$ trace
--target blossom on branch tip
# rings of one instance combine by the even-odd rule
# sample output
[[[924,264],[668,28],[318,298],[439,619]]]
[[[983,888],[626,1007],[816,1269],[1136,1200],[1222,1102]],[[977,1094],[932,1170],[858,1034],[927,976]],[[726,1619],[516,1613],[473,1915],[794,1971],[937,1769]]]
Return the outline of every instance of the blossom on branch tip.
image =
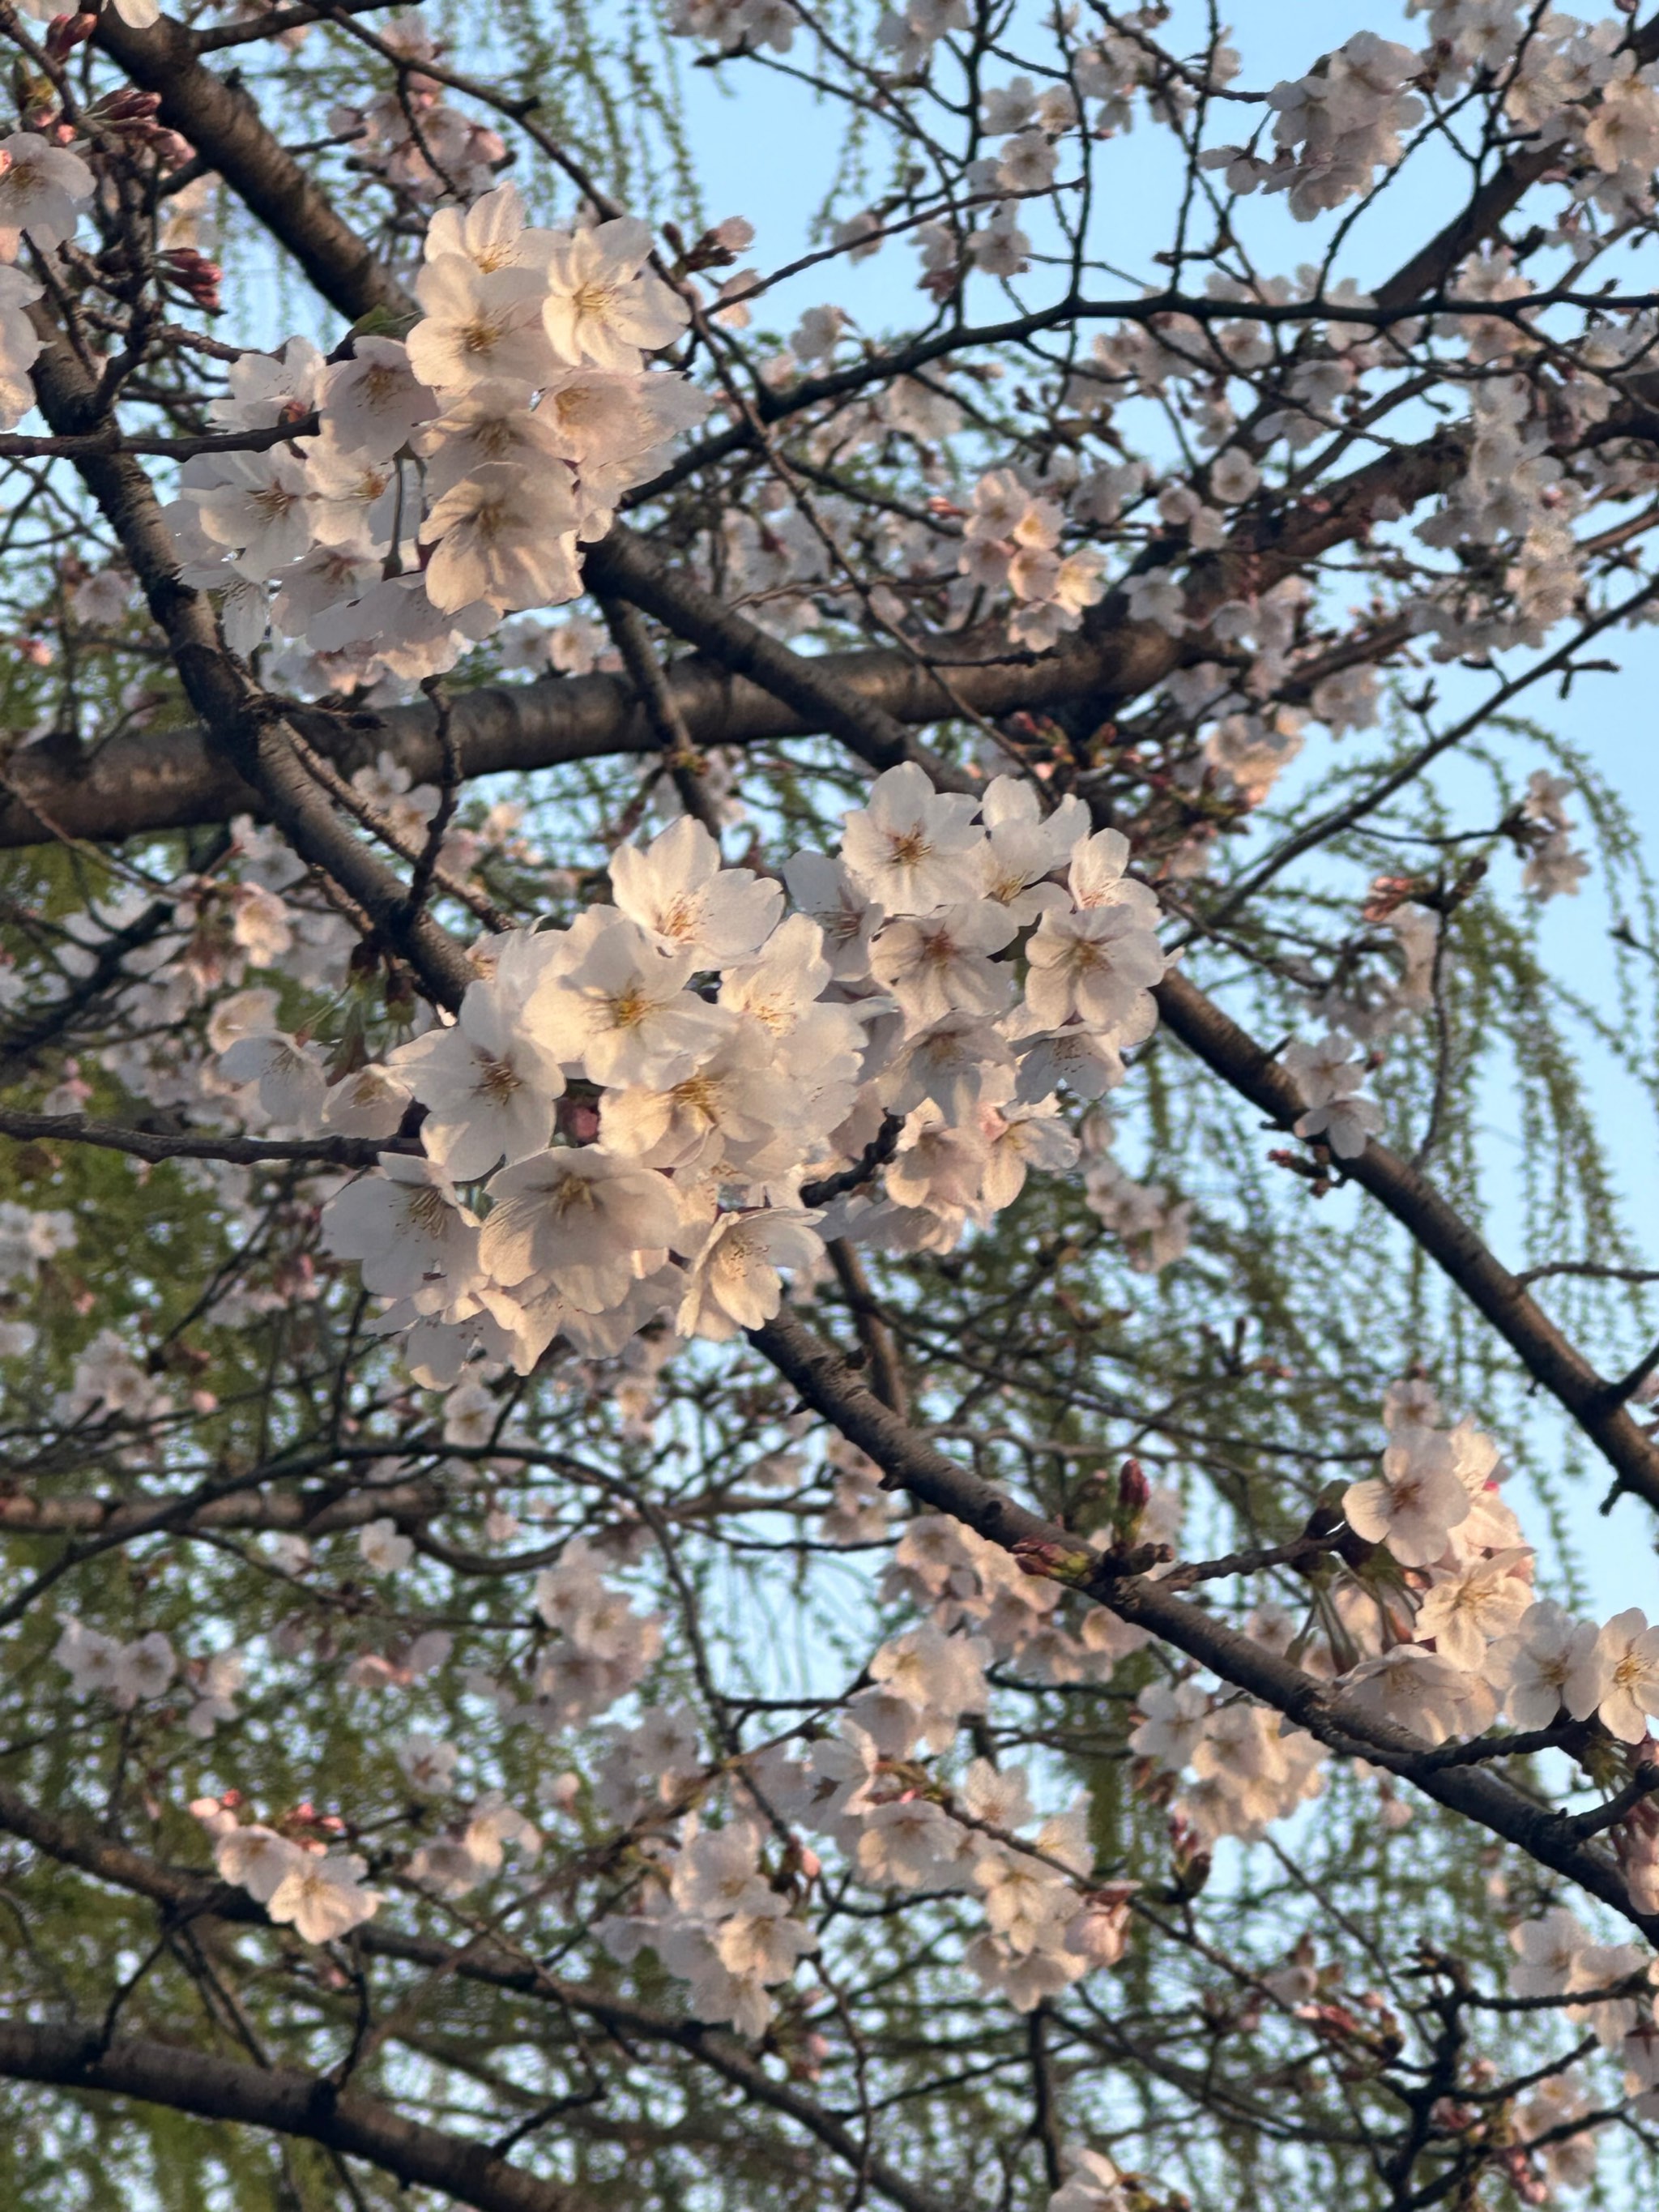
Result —
[[[0,263],[15,263],[25,236],[39,252],[48,254],[75,234],[82,208],[94,197],[94,181],[91,170],[78,155],[38,132],[20,130],[0,139]]]
[[[684,301],[646,266],[653,249],[649,227],[636,219],[623,217],[603,222],[556,246],[548,256],[543,320],[547,337],[560,361],[626,373],[640,369],[642,354],[672,343],[690,317]]]
[[[770,1208],[720,1216],[688,1261],[687,1289],[676,1322],[681,1334],[724,1340],[742,1329],[757,1328],[777,1314],[783,1296],[780,1268],[810,1268],[823,1258],[823,1244],[812,1226],[818,1216],[793,1209]]]

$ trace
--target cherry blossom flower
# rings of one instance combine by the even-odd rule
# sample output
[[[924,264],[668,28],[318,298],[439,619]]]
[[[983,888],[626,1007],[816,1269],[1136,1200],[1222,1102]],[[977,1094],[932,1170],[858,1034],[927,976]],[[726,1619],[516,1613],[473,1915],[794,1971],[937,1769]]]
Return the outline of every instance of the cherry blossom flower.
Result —
[[[1365,1073],[1351,1039],[1337,1031],[1316,1047],[1294,1042],[1282,1054],[1283,1064],[1297,1082],[1309,1108],[1293,1124],[1295,1133],[1306,1139],[1323,1138],[1339,1158],[1354,1158],[1363,1152],[1370,1137],[1382,1127],[1382,1114],[1376,1103],[1355,1095]]]
[[[177,1658],[169,1639],[160,1631],[151,1631],[140,1638],[121,1646],[116,1658],[111,1695],[118,1708],[125,1710],[162,1693],[170,1685],[177,1671]]]
[[[717,967],[756,956],[775,925],[782,895],[777,884],[757,879],[749,870],[723,868],[718,846],[702,823],[684,816],[659,835],[646,851],[624,844],[611,857],[610,875],[617,908],[648,934],[665,954],[691,953],[697,967]]]
[[[607,1150],[664,1170],[724,1169],[759,1177],[775,1155],[788,1170],[799,1162],[807,1130],[823,1119],[810,1104],[804,1086],[787,1072],[778,1044],[758,1021],[743,1018],[692,1070],[665,1087],[635,1086],[605,1091],[600,1104],[600,1134]]]
[[[679,1233],[680,1212],[672,1185],[655,1170],[635,1168],[593,1150],[559,1149],[544,1152],[499,1171],[490,1184],[492,1204],[481,1234],[481,1258],[495,1279],[509,1288],[531,1278],[556,1274],[562,1295],[586,1311],[598,1312],[621,1301],[633,1278],[632,1257],[636,1252],[668,1247]]]
[[[720,1919],[732,1914],[753,1912],[763,1909],[766,1899],[774,1894],[759,1872],[759,1836],[752,1824],[739,1820],[723,1829],[701,1829],[678,1855],[670,1886],[672,1899],[682,1911],[700,1918]]]
[[[517,185],[510,179],[483,193],[465,208],[451,204],[435,209],[428,223],[423,245],[423,258],[430,264],[448,256],[462,256],[485,275],[511,267],[540,268],[556,235],[526,226],[523,199]]]
[[[232,1645],[212,1654],[204,1663],[192,1662],[191,1672],[198,1694],[187,1716],[185,1723],[191,1735],[204,1739],[210,1737],[220,1723],[237,1717],[234,1698],[246,1682],[246,1663],[242,1651]]]
[[[1341,1679],[1340,1709],[1407,1729],[1436,1745],[1451,1736],[1477,1735],[1491,1723],[1497,1703],[1484,1681],[1415,1644],[1397,1645],[1377,1656],[1364,1660]]]
[[[726,1917],[714,1932],[714,1945],[720,1964],[738,1984],[751,1980],[763,1986],[788,1978],[800,1959],[820,1948],[817,1933],[789,1915],[787,1901],[775,1892],[768,1892],[764,1908]]]
[[[643,353],[672,343],[690,318],[686,303],[645,265],[653,249],[649,227],[637,219],[620,217],[578,232],[548,257],[543,320],[548,339],[560,361],[620,372],[639,371]]]
[[[1603,1626],[1598,1638],[1597,1655],[1607,1672],[1607,1685],[1597,1708],[1600,1718],[1613,1735],[1625,1743],[1639,1742],[1647,1733],[1647,1716],[1659,1713],[1659,1627],[1650,1627],[1644,1611],[1634,1607],[1618,1613]]]
[[[978,1199],[987,1158],[986,1142],[979,1128],[949,1126],[937,1106],[927,1101],[909,1115],[886,1176],[887,1193],[898,1205],[928,1208],[938,1214],[973,1206]]]
[[[376,459],[388,458],[406,443],[412,430],[436,410],[434,395],[414,372],[408,348],[394,340],[360,335],[354,342],[351,358],[330,368],[324,380],[320,404],[326,417],[329,434],[338,447]]]
[[[565,1091],[564,1076],[557,1060],[525,1029],[519,996],[497,979],[470,985],[453,1027],[437,1027],[390,1054],[389,1064],[428,1110],[422,1137],[426,1153],[455,1181],[466,1182],[486,1174],[504,1158],[509,1165],[546,1148],[552,1133],[555,1102]]]
[[[972,822],[978,801],[958,794],[937,794],[922,769],[908,763],[884,772],[873,783],[866,807],[851,811],[844,818],[842,861],[866,895],[890,915],[925,915],[957,897],[967,871],[964,857],[979,850],[984,835]]]
[[[408,365],[422,385],[447,394],[461,392],[487,380],[507,379],[527,386],[539,386],[552,372],[555,359],[541,320],[547,292],[540,269],[510,262],[486,270],[473,257],[446,252],[427,259],[416,277],[415,290],[424,316],[410,329],[407,343]]]
[[[432,505],[420,528],[421,543],[434,548],[426,569],[426,590],[435,609],[453,614],[482,599],[500,611],[562,603],[577,596],[581,586],[574,553],[574,529],[580,515],[573,487],[567,475],[550,471],[532,476],[505,464],[489,463],[451,487]]]
[[[1030,1170],[1058,1173],[1070,1167],[1079,1157],[1079,1140],[1060,1119],[1050,1100],[1048,1110],[1037,1106],[1028,1111],[988,1109],[982,1121],[988,1141],[981,1182],[983,1203],[998,1212],[1012,1204],[1023,1189]]]
[[[823,927],[805,913],[787,915],[771,933],[754,957],[724,963],[718,1003],[746,1018],[775,1041],[788,1038],[811,1017],[821,1012],[819,1001],[834,973]]]
[[[396,1573],[409,1565],[414,1548],[412,1540],[398,1533],[395,1522],[388,1518],[380,1518],[365,1524],[359,1532],[358,1548],[366,1567],[373,1573]]]
[[[1136,1706],[1143,1717],[1129,1736],[1130,1747],[1170,1771],[1179,1771],[1187,1766],[1203,1731],[1210,1708],[1210,1698],[1199,1684],[1189,1680],[1174,1685],[1153,1682],[1139,1693]]]
[[[993,1017],[1006,1006],[1012,994],[1012,979],[988,956],[1006,948],[1018,927],[1010,912],[989,901],[952,904],[926,918],[904,918],[890,921],[872,942],[870,969],[875,978],[895,994],[912,1029],[922,1029],[955,1012]]]
[[[210,404],[209,418],[222,428],[270,428],[311,412],[318,404],[328,363],[316,345],[307,337],[290,337],[276,355],[251,349],[226,367],[226,392]]]
[[[372,1062],[344,1077],[328,1089],[321,1119],[324,1129],[375,1139],[391,1137],[398,1129],[413,1095],[405,1085],[380,1063]]]
[[[733,1974],[723,1962],[716,1930],[693,1923],[670,1925],[656,1943],[665,1966],[688,1982],[687,2002],[695,2017],[704,2021],[729,2025],[743,2034],[756,2038],[763,2033],[774,2016],[774,2008],[757,1974]]]
[[[805,915],[817,923],[822,933],[822,950],[830,963],[830,974],[836,981],[856,981],[869,975],[869,947],[884,912],[841,860],[805,851],[793,855],[785,864],[784,877],[789,893]]]
[[[234,1821],[217,1837],[214,1848],[215,1863],[222,1880],[245,1889],[257,1902],[269,1905],[283,1882],[301,1867],[307,1856],[298,1844],[262,1825],[237,1826]]]
[[[931,1621],[888,1641],[872,1656],[868,1668],[872,1680],[891,1695],[902,1698],[921,1715],[924,1733],[949,1741],[963,1712],[983,1711],[988,1693],[982,1671],[989,1649],[981,1638],[947,1635]]]
[[[292,1924],[302,1941],[319,1945],[337,1939],[374,1916],[383,1900],[380,1893],[361,1886],[366,1863],[354,1854],[330,1852],[325,1855],[301,1853],[275,1887],[267,1902],[268,1915],[276,1924]]]
[[[453,1771],[459,1755],[456,1747],[417,1729],[397,1748],[398,1761],[414,1788],[434,1795],[447,1794],[453,1785]]]
[[[1519,1729],[1548,1727],[1563,1708],[1576,1720],[1584,1720],[1595,1712],[1610,1687],[1610,1664],[1595,1623],[1573,1620],[1555,1601],[1544,1600],[1529,1606],[1511,1632],[1494,1642],[1485,1662],[1487,1679],[1505,1692],[1509,1716]]]
[[[551,975],[538,986],[527,1003],[524,1022],[530,1035],[568,1066],[578,1064],[592,1081],[609,1085],[644,1085],[658,1088],[689,1073],[696,1057],[711,1049],[733,1019],[684,989],[697,957],[691,951],[666,956],[637,923],[613,913],[595,930],[579,960],[568,972]]]
[[[1443,1438],[1435,1432],[1414,1430],[1384,1450],[1382,1475],[1349,1486],[1343,1496],[1343,1510],[1350,1527],[1367,1541],[1383,1544],[1403,1565],[1420,1567],[1440,1558],[1451,1531],[1470,1514],[1471,1497],[1453,1468]]]
[[[121,1652],[119,1643],[71,1617],[63,1621],[62,1631],[52,1656],[70,1674],[76,1694],[83,1696],[93,1691],[112,1692],[118,1678]]]
[[[40,288],[17,268],[0,260],[0,428],[12,429],[35,404],[33,387],[27,373],[41,352],[43,342],[24,311],[40,296]],[[82,610],[79,595],[89,587],[82,584],[74,603],[82,620],[98,619]]]
[[[1437,1573],[1419,1609],[1414,1628],[1415,1641],[1433,1641],[1437,1652],[1455,1666],[1472,1671],[1481,1668],[1488,1644],[1514,1628],[1531,1606],[1534,1594],[1527,1570],[1533,1555],[1525,1547],[1511,1547],[1461,1569]]]
[[[872,1886],[903,1889],[933,1888],[955,1859],[963,1833],[938,1805],[926,1798],[902,1798],[875,1805],[864,1815],[856,1844],[856,1862],[860,1877]]]
[[[122,1711],[162,1694],[173,1680],[179,1663],[169,1639],[157,1630],[125,1644],[90,1629],[74,1618],[65,1620],[53,1656],[71,1675],[76,1695],[101,1691]]]
[[[280,574],[279,626],[293,635],[307,635],[317,617],[338,599],[381,573],[375,550],[387,547],[399,502],[399,467],[393,459],[342,449],[327,430],[307,446],[305,466],[310,495],[306,520],[312,537],[331,556],[324,561],[314,551]]]
[[[1042,1861],[1000,1844],[981,1849],[972,1863],[972,1879],[983,1897],[988,1924],[1015,1953],[1027,1953],[1048,1942],[1045,1948],[1059,1948],[1054,1940],[1073,1916],[1075,1900],[1070,1887]]]
[[[1165,958],[1139,906],[1127,900],[1093,905],[1076,913],[1045,912],[1026,951],[1030,966],[1025,998],[1033,1019],[1045,1029],[1057,1029],[1075,1016],[1091,1030],[1109,1031],[1136,1018],[1142,993],[1163,976]]]
[[[1004,1103],[1012,1088],[1013,1055],[996,1029],[970,1014],[957,1013],[934,1024],[908,1041],[883,1082],[890,1110],[906,1115],[929,1099],[951,1127],[965,1124],[984,1107]]]
[[[598,536],[609,523],[604,519],[625,490],[655,474],[666,461],[674,439],[708,414],[709,398],[682,375],[659,369],[643,374],[619,374],[586,368],[556,369],[545,380],[535,421],[551,449],[577,465],[586,509],[582,529],[584,538]]]
[[[15,131],[0,140],[0,262],[15,263],[25,234],[40,252],[49,254],[76,234],[81,208],[93,198],[94,174],[79,155],[35,131]]]
[[[236,1040],[219,1056],[219,1070],[230,1083],[253,1089],[261,1113],[274,1124],[307,1130],[319,1126],[325,1099],[325,1079],[322,1057],[315,1049],[279,1032],[248,1035]]]
[[[312,538],[307,505],[308,485],[304,466],[289,453],[276,448],[263,453],[228,453],[203,457],[197,482],[184,477],[184,495],[193,502],[201,527],[215,544],[233,550],[239,570],[255,581],[263,581],[307,554]]]
[[[1079,1026],[1044,1030],[1016,1015],[1008,1026],[1020,1052],[1016,1097],[1023,1105],[1040,1102],[1063,1086],[1081,1100],[1098,1099],[1125,1079],[1127,1071],[1121,1053],[1149,1037],[1157,1024],[1157,1008],[1149,993],[1142,993],[1124,1018],[1109,1034]]]
[[[379,1175],[361,1178],[337,1194],[325,1208],[322,1226],[327,1249],[360,1262],[365,1287],[387,1297],[407,1297],[434,1281],[445,1286],[447,1299],[475,1279],[477,1266],[478,1217],[460,1205],[450,1180],[435,1164],[423,1158],[384,1153]]]
[[[497,465],[560,477],[568,474],[561,465],[569,457],[545,410],[532,411],[533,391],[528,383],[493,376],[447,394],[443,412],[420,424],[410,440],[414,451],[424,459],[427,496],[434,501],[486,465]]]
[[[720,1216],[690,1259],[686,1291],[676,1322],[681,1334],[724,1340],[741,1329],[757,1328],[776,1315],[783,1296],[780,1268],[809,1268],[823,1258],[823,1244],[811,1224],[819,1217],[793,1209],[778,1207]]]

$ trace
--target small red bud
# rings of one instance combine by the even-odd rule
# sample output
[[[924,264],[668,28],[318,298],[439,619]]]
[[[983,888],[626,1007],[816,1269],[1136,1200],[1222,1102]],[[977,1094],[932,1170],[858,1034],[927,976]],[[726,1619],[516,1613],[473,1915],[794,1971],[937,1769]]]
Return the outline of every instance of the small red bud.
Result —
[[[46,51],[51,58],[59,61],[64,60],[71,51],[91,38],[96,27],[97,15],[90,12],[58,15],[51,21],[46,40]]]
[[[1139,1461],[1132,1457],[1124,1462],[1120,1472],[1118,1491],[1120,1506],[1126,1514],[1137,1516],[1146,1509],[1150,1500],[1150,1485]]]

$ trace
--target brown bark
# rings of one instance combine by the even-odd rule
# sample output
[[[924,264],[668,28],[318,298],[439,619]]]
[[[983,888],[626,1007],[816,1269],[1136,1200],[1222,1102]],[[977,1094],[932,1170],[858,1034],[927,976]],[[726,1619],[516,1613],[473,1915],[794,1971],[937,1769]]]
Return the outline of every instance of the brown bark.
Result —
[[[222,175],[268,233],[289,251],[318,292],[350,321],[380,308],[404,313],[412,304],[388,270],[265,125],[252,96],[201,62],[191,32],[166,15],[147,29],[134,29],[110,7],[99,15],[96,42],[139,88],[160,94],[159,120],[186,139],[210,167]]]
[[[136,2098],[213,2121],[231,2122],[314,2141],[344,2156],[362,2159],[409,2185],[432,2189],[479,2212],[577,2212],[593,2200],[562,2185],[539,2179],[491,2154],[486,2146],[403,2118],[392,2106],[353,2090],[337,2094],[327,2078],[236,2062],[194,2048],[145,2038],[121,2037],[106,2043],[99,2029],[15,2021],[0,2023],[0,2075],[62,2088]]]
[[[1614,1862],[1581,1841],[1574,1823],[1479,1767],[1442,1765],[1431,1744],[1402,1729],[1350,1715],[1334,1698],[1331,1686],[1255,1642],[1200,1606],[1138,1574],[1114,1573],[1108,1561],[1089,1572],[1078,1536],[1036,1515],[948,1456],[895,1416],[841,1359],[786,1307],[775,1321],[750,1334],[751,1343],[784,1375],[805,1402],[866,1453],[896,1486],[933,1510],[945,1512],[1006,1550],[1024,1545],[1049,1547],[1079,1568],[1062,1576],[1086,1598],[1141,1627],[1282,1714],[1342,1755],[1359,1755],[1410,1780],[1425,1794],[1512,1844],[1606,1903],[1652,1941],[1659,1941],[1659,1915],[1638,1909]]]

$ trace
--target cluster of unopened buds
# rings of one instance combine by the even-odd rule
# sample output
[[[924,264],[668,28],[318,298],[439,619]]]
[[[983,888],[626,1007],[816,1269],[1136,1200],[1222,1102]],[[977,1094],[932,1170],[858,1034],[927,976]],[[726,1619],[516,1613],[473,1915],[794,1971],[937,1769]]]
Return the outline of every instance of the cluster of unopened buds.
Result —
[[[222,267],[193,248],[182,247],[162,250],[157,257],[167,283],[204,313],[218,313],[221,309],[220,289],[223,276]]]

